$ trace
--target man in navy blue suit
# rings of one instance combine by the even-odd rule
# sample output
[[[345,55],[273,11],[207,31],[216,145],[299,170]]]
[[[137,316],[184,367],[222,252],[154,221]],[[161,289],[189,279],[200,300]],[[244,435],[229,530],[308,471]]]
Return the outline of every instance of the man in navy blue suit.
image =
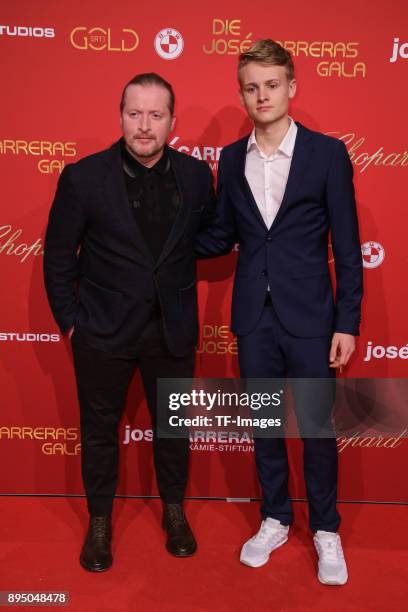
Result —
[[[219,160],[217,213],[213,227],[201,233],[197,241],[197,253],[208,256],[229,252],[235,242],[239,242],[239,254],[234,283],[231,330],[237,335],[241,376],[245,378],[334,378],[335,369],[346,365],[355,348],[355,337],[359,332],[362,291],[362,262],[350,158],[343,142],[306,128],[289,117],[288,106],[296,91],[293,62],[289,53],[280,45],[270,39],[257,41],[250,50],[240,56],[238,70],[241,102],[255,126],[250,135],[225,147]],[[304,470],[309,506],[310,523],[318,556],[318,579],[325,584],[345,584],[348,576],[338,529],[341,520],[336,508],[338,459],[335,435],[324,437],[303,435],[304,451]],[[272,551],[287,541],[292,512],[288,489],[288,463],[285,439],[255,438],[256,465],[263,493],[262,522],[258,533],[243,545],[240,562],[252,567],[259,567],[267,562]],[[331,421],[332,401],[321,402],[312,418],[323,426]],[[336,295],[334,300],[328,267],[328,246],[329,232],[335,257]]]

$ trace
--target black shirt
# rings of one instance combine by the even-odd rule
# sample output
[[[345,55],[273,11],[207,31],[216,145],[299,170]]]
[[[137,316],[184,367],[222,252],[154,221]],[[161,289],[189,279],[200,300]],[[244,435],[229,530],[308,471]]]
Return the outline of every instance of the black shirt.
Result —
[[[127,150],[122,139],[122,152],[124,175],[129,202],[143,236],[156,261],[162,250],[180,208],[180,197],[168,154],[165,148],[162,156],[155,165],[149,168],[138,162]]]

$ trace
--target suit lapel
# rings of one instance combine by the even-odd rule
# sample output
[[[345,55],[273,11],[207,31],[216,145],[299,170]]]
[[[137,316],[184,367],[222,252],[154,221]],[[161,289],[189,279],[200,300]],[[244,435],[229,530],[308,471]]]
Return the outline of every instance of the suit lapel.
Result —
[[[295,196],[300,183],[309,165],[313,149],[312,140],[312,133],[301,125],[297,123],[298,128],[290,169],[286,186],[282,201],[277,214],[272,224],[271,229],[283,215]],[[248,137],[238,142],[239,148],[237,154],[239,164],[241,185],[246,200],[249,204],[257,219],[264,229],[268,230],[257,204],[245,175],[245,171]]]
[[[104,183],[104,191],[109,203],[113,202],[117,208],[117,217],[123,228],[130,237],[133,238],[133,242],[138,249],[145,260],[152,265],[154,264],[154,258],[144,239],[129,203],[123,171],[122,157],[119,141],[112,146],[108,153],[107,162],[109,169],[106,175]]]
[[[282,201],[276,216],[270,229],[272,229],[285,212],[290,204],[294,199],[300,184],[309,166],[313,149],[312,136],[311,132],[298,123],[297,124],[298,128],[295,143],[290,169],[286,186]]]
[[[241,187],[245,195],[245,199],[249,204],[258,221],[262,226],[264,230],[267,230],[267,227],[264,221],[261,213],[255,199],[245,174],[247,147],[249,136],[243,139],[239,142],[238,159],[239,164],[240,172]]]
[[[163,248],[155,266],[157,268],[169,254],[176,244],[183,232],[188,219],[188,208],[186,178],[184,172],[182,156],[168,146],[167,151],[171,162],[171,166],[176,182],[180,199],[180,207]]]

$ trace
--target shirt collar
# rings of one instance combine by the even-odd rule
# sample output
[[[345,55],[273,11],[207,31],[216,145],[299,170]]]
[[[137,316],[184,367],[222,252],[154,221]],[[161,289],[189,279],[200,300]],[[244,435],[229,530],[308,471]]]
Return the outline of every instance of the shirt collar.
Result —
[[[148,167],[142,164],[135,159],[129,152],[126,147],[123,138],[121,141],[121,147],[122,157],[126,167],[130,170],[132,174],[139,175],[143,176],[148,173],[153,172],[163,175],[169,170],[170,164],[170,160],[167,149],[167,144],[164,149],[163,154],[159,160],[152,167]]]
[[[294,120],[289,116],[290,124],[289,128],[280,144],[275,151],[274,155],[279,152],[285,155],[286,157],[291,158],[293,154],[297,132],[297,126]],[[254,128],[251,133],[248,140],[247,148],[247,152],[256,148],[265,158],[266,156],[262,151],[256,142],[255,128]]]

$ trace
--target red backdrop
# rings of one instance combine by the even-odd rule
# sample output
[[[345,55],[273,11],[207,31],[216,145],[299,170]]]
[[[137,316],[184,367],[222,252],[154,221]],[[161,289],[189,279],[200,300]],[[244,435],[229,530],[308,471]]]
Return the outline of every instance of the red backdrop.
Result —
[[[47,0],[21,2],[0,4],[1,92],[0,105],[2,121],[0,140],[1,187],[0,252],[2,295],[0,306],[0,374],[2,403],[0,437],[0,493],[82,493],[79,464],[78,413],[70,347],[60,337],[46,301],[42,276],[42,248],[47,216],[60,172],[65,164],[110,145],[120,135],[118,104],[123,85],[138,72],[157,71],[173,84],[177,99],[177,123],[170,141],[175,148],[208,161],[215,172],[221,147],[250,131],[250,126],[238,102],[236,75],[237,53],[260,37],[273,37],[293,52],[299,89],[290,114],[308,127],[337,136],[346,142],[354,168],[365,272],[365,291],[362,332],[356,353],[345,375],[352,377],[406,377],[408,352],[405,307],[407,302],[406,189],[408,159],[406,121],[408,38],[406,28],[408,9],[404,0],[370,2],[343,0],[340,4],[294,0],[289,6],[261,0],[255,5],[238,0],[198,3],[131,0],[58,3]],[[232,277],[236,253],[223,259],[198,264],[201,335],[196,374],[210,377],[237,376],[236,344],[228,328]],[[383,448],[378,440],[358,438],[346,447],[340,438],[340,499],[408,501],[407,483],[398,470],[408,443],[396,435]],[[189,495],[232,497],[258,496],[252,448],[246,441],[222,440],[193,442]],[[122,469],[119,493],[132,495],[156,494],[151,457],[151,433],[138,377],[134,378],[121,431]],[[301,442],[291,441],[294,496],[304,497],[300,466]]]

